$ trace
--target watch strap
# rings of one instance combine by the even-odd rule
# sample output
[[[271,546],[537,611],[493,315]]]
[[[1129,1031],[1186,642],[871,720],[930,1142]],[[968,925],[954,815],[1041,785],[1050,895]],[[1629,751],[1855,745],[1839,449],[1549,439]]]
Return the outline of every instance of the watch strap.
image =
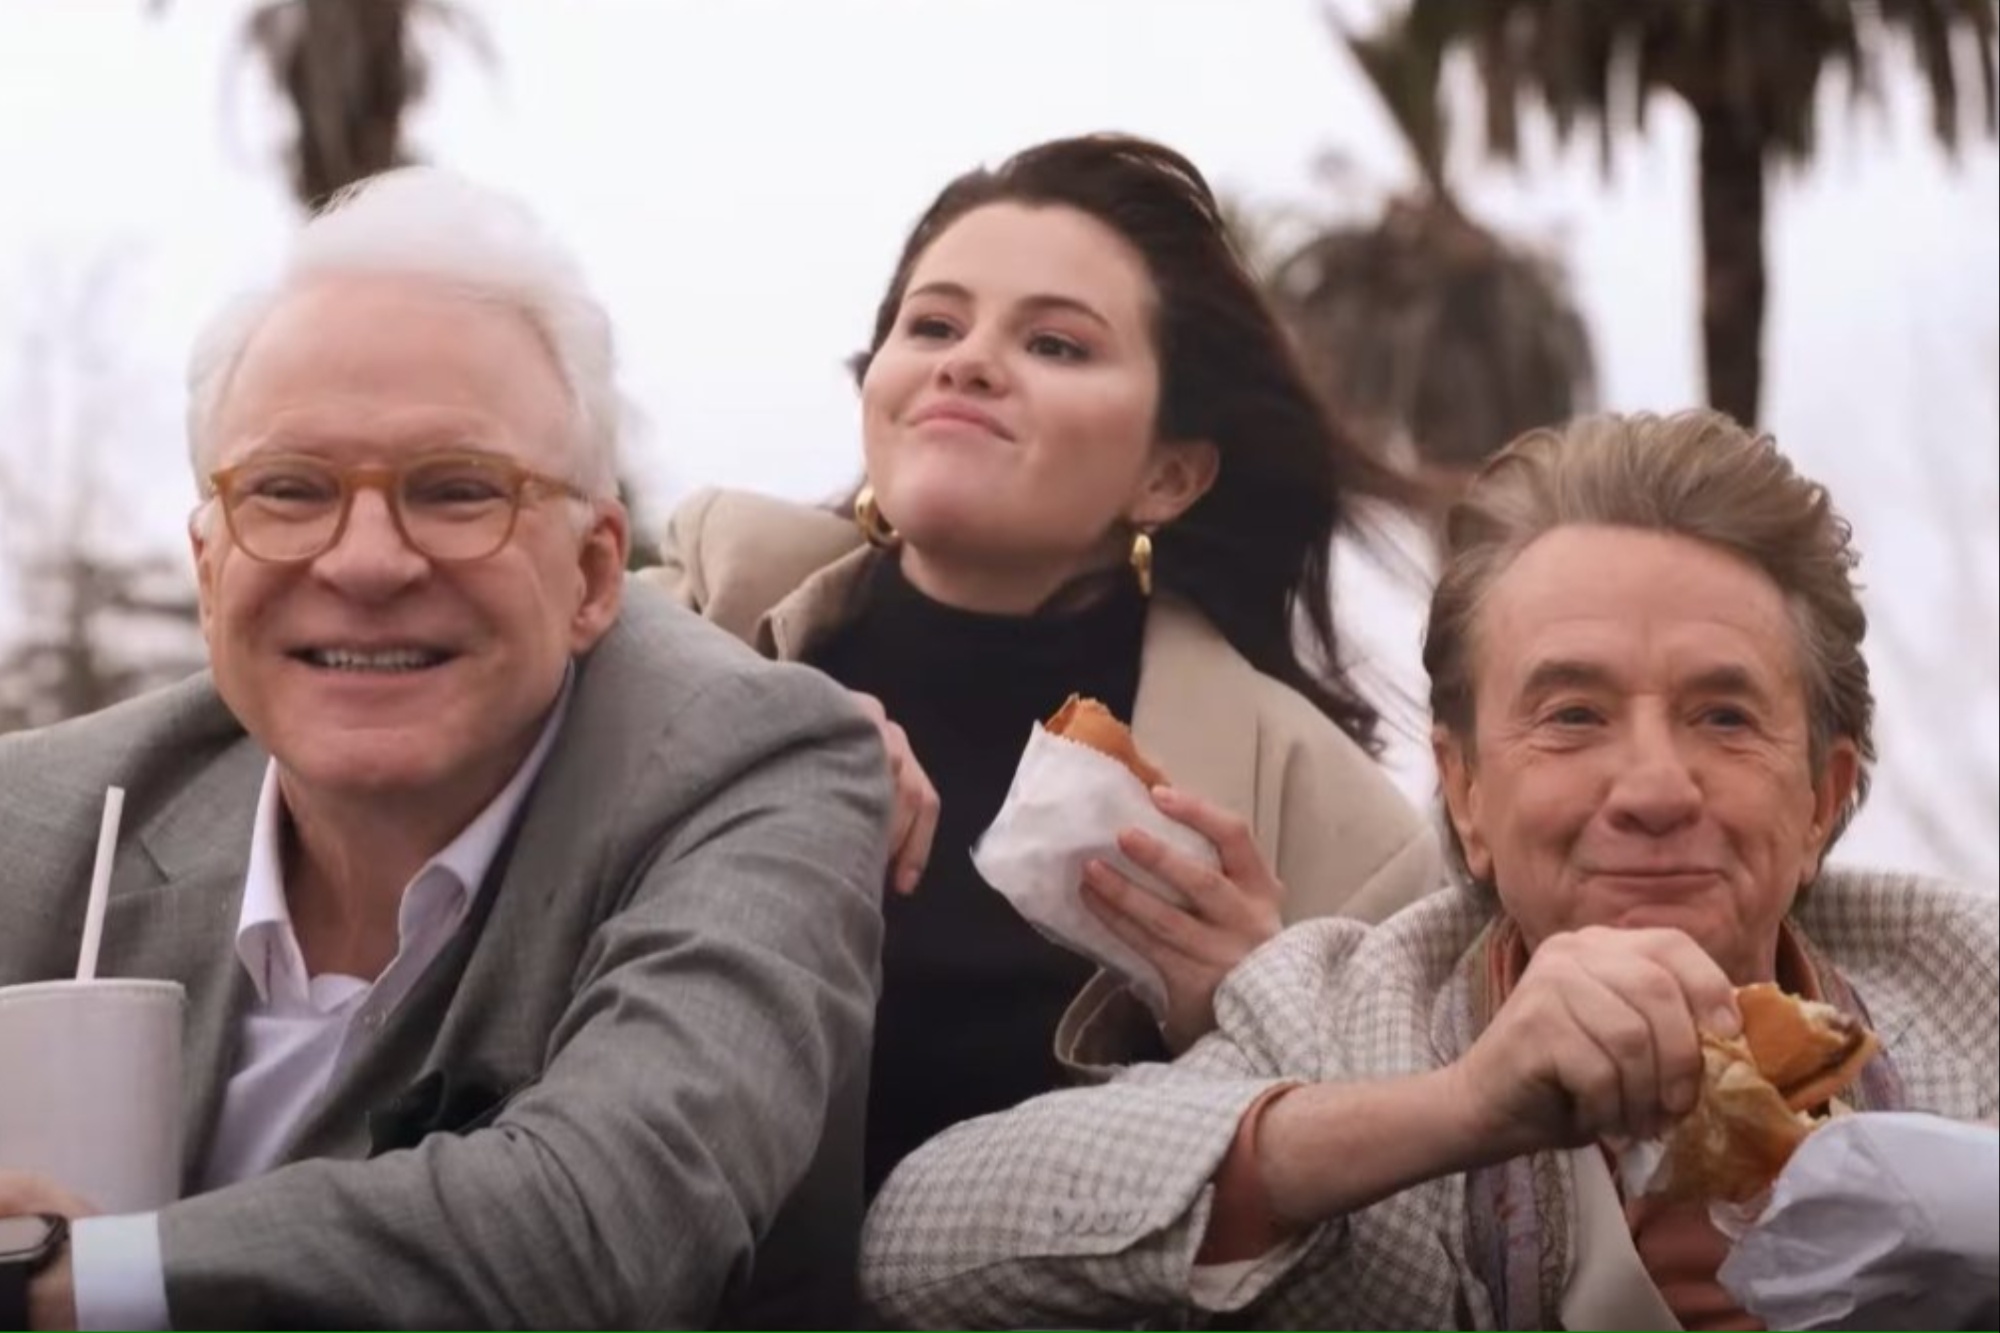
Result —
[[[29,1327],[28,1293],[31,1270],[27,1260],[17,1260],[9,1262],[0,1262],[0,1331],[25,1330]]]

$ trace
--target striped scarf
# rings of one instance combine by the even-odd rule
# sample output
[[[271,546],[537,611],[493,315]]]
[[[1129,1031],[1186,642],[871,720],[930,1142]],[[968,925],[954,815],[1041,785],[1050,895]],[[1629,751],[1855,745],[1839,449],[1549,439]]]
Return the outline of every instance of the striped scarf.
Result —
[[[1570,1215],[1561,1153],[1543,1152],[1479,1169],[1470,1174],[1467,1195],[1468,1260],[1488,1291],[1497,1326],[1507,1329],[1557,1329],[1573,1256],[1564,1222]],[[1460,978],[1471,1012],[1462,1016],[1460,1051],[1477,1038],[1512,991],[1529,957],[1518,926],[1502,915],[1489,924],[1460,961]],[[1867,1023],[1869,1015],[1856,992],[1800,930],[1787,921],[1781,925],[1779,974],[1789,991],[1822,1001]],[[1848,1098],[1855,1110],[1896,1110],[1905,1104],[1902,1085],[1885,1050],[1865,1067]]]

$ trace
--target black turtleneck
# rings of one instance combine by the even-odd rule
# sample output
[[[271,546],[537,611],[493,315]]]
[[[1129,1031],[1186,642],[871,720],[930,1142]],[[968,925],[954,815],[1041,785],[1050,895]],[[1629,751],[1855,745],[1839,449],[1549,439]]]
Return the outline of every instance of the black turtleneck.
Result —
[[[969,850],[997,814],[1034,723],[1052,715],[1072,692],[1094,697],[1129,720],[1137,684],[1146,603],[1128,579],[1081,609],[1017,617],[959,611],[928,598],[903,577],[895,559],[884,557],[863,577],[851,619],[808,656],[814,664],[848,688],[874,695],[902,729],[940,797],[939,820],[929,866],[913,895],[887,894],[882,994],[875,1033],[865,1171],[870,1198],[902,1157],[939,1131],[968,1118],[1007,1108],[1063,1083],[1051,1050],[1058,1018],[1095,969],[1088,961],[1044,939],[974,870]]]

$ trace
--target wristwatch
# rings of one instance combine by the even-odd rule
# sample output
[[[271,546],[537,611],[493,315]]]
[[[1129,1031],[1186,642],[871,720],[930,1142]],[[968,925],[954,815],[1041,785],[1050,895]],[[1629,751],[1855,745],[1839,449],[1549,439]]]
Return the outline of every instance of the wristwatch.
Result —
[[[60,1253],[68,1237],[68,1221],[58,1214],[27,1214],[0,1218],[0,1330],[25,1330],[29,1328],[29,1283],[31,1278]]]

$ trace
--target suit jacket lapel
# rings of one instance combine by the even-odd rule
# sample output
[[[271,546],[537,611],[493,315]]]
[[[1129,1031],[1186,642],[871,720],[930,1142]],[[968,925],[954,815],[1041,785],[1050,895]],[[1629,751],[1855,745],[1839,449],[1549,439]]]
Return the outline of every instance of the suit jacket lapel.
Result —
[[[453,1019],[482,1005],[462,999],[461,979],[492,914],[495,897],[493,879],[501,875],[506,855],[505,847],[489,875],[488,891],[476,897],[472,912],[389,1015],[386,1025],[377,1032],[355,1031],[348,1040],[359,1042],[293,1133],[280,1158],[283,1163],[321,1157],[362,1158],[369,1150],[368,1112],[385,1107],[423,1073],[433,1068],[459,1069],[470,1058],[454,1029]]]
[[[242,1015],[254,991],[233,947],[254,814],[267,756],[245,739],[199,770],[181,793],[139,832],[137,842],[146,855],[128,857],[116,868],[106,911],[100,973],[180,981],[187,994],[182,1053],[182,1152],[184,1193],[196,1188],[223,1092],[234,1066]]]

